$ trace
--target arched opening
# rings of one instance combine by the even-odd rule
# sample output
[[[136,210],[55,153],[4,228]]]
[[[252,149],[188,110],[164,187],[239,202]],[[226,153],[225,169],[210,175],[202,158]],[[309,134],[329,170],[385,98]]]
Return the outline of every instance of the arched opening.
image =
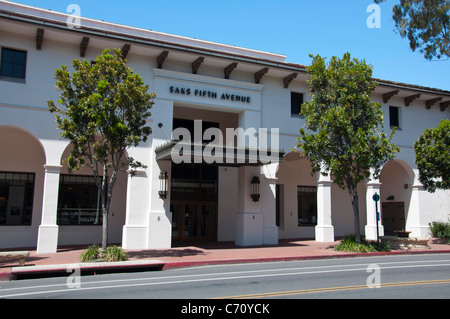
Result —
[[[382,215],[382,223],[384,227],[384,236],[392,236],[396,235],[395,231],[406,230],[406,227],[410,203],[412,186],[414,179],[414,174],[410,166],[405,162],[396,158],[395,160],[389,161],[382,169],[380,177],[381,186],[380,193],[380,204]]]
[[[32,247],[36,246],[37,229],[41,221],[44,171],[43,167],[46,161],[45,151],[41,143],[33,134],[22,128],[14,126],[0,126],[0,143],[2,150],[0,153],[0,248],[28,247]]]

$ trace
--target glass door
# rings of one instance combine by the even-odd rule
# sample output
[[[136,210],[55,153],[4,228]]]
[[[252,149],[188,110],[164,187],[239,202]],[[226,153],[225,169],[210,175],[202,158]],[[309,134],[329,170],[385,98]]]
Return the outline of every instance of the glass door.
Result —
[[[172,218],[172,235],[174,241],[191,241],[214,240],[216,239],[217,216],[216,203],[182,202],[174,202],[171,204]]]

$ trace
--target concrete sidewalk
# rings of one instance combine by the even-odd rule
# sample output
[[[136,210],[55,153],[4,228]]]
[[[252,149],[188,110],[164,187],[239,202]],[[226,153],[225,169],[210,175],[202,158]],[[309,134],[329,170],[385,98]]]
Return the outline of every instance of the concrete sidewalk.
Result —
[[[9,280],[24,277],[68,275],[75,265],[85,273],[93,273],[166,269],[204,265],[252,262],[298,260],[306,259],[337,258],[363,256],[423,253],[450,253],[450,243],[444,240],[430,239],[428,243],[429,249],[394,250],[387,253],[369,253],[363,254],[334,251],[334,246],[339,243],[338,241],[331,243],[320,243],[313,240],[281,240],[277,246],[239,247],[231,243],[192,243],[188,246],[176,247],[169,249],[141,250],[127,250],[128,261],[116,263],[80,263],[80,256],[87,246],[59,248],[57,253],[49,254],[36,254],[36,250],[30,250],[30,255],[26,260],[24,267],[18,267],[18,260],[0,260],[0,280]]]

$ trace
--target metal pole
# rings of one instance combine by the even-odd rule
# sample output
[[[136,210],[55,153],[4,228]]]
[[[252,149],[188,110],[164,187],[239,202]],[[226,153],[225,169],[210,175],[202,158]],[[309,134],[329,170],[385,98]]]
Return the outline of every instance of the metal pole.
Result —
[[[380,200],[380,196],[376,193],[372,197],[375,202],[376,208],[376,220],[377,238],[377,242],[379,246],[379,227],[378,223],[380,219],[380,216],[378,210],[378,201]]]
[[[377,242],[379,246],[379,222],[380,218],[378,210],[378,200],[376,203],[376,221],[377,237]]]

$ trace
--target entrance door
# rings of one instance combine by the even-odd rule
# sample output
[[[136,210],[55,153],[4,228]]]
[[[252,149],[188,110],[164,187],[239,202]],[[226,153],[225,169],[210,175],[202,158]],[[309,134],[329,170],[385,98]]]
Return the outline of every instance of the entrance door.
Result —
[[[172,220],[172,236],[174,241],[186,241],[209,240],[215,240],[216,238],[217,212],[215,203],[199,202],[171,202]]]
[[[404,230],[406,225],[405,221],[404,202],[387,202],[382,204],[383,221],[384,231],[385,235],[390,236],[396,235],[394,231],[399,230]]]

